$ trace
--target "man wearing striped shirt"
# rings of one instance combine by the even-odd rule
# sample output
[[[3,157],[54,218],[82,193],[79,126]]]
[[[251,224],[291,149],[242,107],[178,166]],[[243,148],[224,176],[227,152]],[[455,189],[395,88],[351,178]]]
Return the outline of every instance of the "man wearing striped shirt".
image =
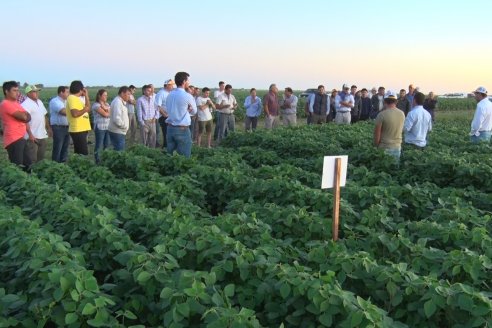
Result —
[[[144,85],[142,89],[143,95],[137,99],[137,106],[138,120],[140,124],[141,128],[141,136],[142,144],[151,148],[156,148],[156,122],[159,117],[159,112],[155,103],[154,98],[152,95],[152,89],[150,85]]]

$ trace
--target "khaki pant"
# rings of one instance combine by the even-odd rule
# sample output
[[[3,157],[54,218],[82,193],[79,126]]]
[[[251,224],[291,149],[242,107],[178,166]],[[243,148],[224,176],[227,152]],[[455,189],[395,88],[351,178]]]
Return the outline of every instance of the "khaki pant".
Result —
[[[297,124],[297,117],[295,113],[290,113],[292,114],[283,114],[282,116],[283,120],[283,124],[286,126],[296,126]]]
[[[144,121],[141,127],[141,136],[142,144],[151,148],[155,148],[156,146],[156,127],[155,120],[151,120],[147,121]]]
[[[312,116],[311,124],[322,124],[326,123],[326,115],[324,114],[318,115],[313,113]]]
[[[265,128],[268,129],[273,129],[277,127],[278,127],[279,121],[279,117],[277,116],[270,115],[265,118]]]
[[[349,112],[338,112],[336,113],[335,122],[337,124],[350,124],[351,122],[351,113]]]
[[[24,162],[26,163],[33,164],[38,162],[44,159],[47,146],[47,139],[36,139],[36,142],[30,141],[32,140],[27,140],[27,141],[24,152]]]

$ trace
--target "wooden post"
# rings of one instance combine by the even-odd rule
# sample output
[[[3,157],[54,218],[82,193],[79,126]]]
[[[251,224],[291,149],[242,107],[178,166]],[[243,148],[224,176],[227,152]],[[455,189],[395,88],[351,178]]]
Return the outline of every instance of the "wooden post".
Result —
[[[341,165],[341,158],[335,158],[335,166],[334,185],[333,214],[332,233],[332,237],[334,241],[338,241],[339,223],[339,218],[340,196],[340,187]]]

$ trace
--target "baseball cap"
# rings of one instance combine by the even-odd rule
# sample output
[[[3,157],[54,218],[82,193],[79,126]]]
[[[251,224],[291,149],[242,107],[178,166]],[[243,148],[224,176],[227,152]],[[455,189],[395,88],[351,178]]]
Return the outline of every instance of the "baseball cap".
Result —
[[[350,85],[348,84],[343,84],[342,89],[342,90],[345,89],[350,89]]]
[[[392,99],[397,100],[397,96],[395,92],[388,90],[390,91],[387,91],[384,97],[384,99]]]
[[[26,94],[32,91],[36,91],[36,92],[41,90],[42,89],[38,88],[34,85],[29,85],[25,88],[25,92]]]
[[[486,88],[482,86],[478,87],[474,92],[473,90],[473,93],[477,93],[488,94],[488,92]]]
[[[169,79],[165,81],[164,84],[165,85],[169,85],[169,84],[173,85],[176,83],[171,79]]]

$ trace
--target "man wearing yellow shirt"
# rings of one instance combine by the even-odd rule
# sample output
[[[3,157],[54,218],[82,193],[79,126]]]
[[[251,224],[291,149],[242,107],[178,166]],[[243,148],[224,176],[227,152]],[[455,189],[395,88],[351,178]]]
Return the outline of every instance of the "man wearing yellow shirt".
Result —
[[[89,114],[91,107],[88,90],[84,86],[81,81],[73,81],[70,86],[70,94],[67,99],[67,117],[69,125],[69,132],[73,142],[74,148],[74,153],[84,155],[88,155],[87,136],[88,133],[91,129]],[[84,97],[85,101],[85,105],[82,101],[80,97]]]

